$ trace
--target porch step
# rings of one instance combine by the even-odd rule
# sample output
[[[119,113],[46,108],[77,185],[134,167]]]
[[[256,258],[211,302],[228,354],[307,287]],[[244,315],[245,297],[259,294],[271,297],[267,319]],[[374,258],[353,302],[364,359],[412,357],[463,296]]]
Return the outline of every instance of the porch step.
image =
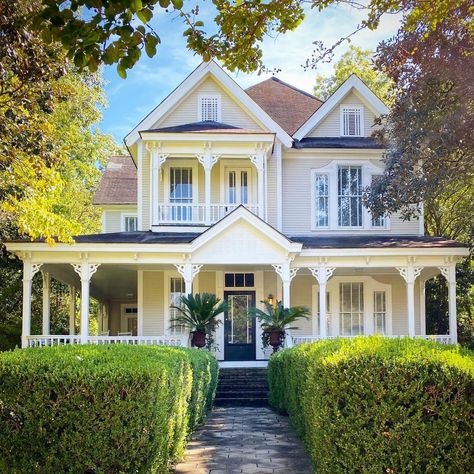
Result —
[[[215,402],[216,406],[264,406],[268,405],[268,393],[267,370],[264,368],[227,368],[220,369],[219,378]]]

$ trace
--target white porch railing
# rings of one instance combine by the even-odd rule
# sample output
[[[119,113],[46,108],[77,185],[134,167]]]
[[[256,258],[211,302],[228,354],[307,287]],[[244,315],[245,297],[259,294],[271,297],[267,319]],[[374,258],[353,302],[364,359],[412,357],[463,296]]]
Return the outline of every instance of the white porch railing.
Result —
[[[90,336],[86,339],[88,344],[104,345],[113,344],[140,345],[159,345],[181,347],[187,347],[187,338],[170,336]],[[81,337],[77,335],[71,336],[42,335],[27,336],[27,347],[36,347],[75,344],[81,344]]]
[[[206,204],[182,203],[158,203],[158,223],[163,224],[181,224],[186,225],[201,224],[212,224],[218,221],[237,208],[240,204],[231,204],[227,203],[215,204],[210,204],[209,217],[209,222],[206,222]],[[253,213],[257,215],[259,206],[256,204],[242,204]]]
[[[347,338],[352,338],[357,336],[326,336],[325,338],[315,335],[301,335],[303,336],[296,335],[291,336],[293,345],[296,345],[305,343],[318,341],[324,339]],[[415,338],[420,339],[430,340],[436,342],[444,344],[451,344],[451,337],[448,335],[416,335]],[[409,337],[406,335],[386,335],[383,337],[392,338],[400,338]]]

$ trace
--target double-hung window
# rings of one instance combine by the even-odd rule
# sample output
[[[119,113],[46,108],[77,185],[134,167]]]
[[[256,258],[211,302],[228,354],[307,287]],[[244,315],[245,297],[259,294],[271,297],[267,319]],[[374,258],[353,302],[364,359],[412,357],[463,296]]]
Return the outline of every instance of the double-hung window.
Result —
[[[193,202],[193,193],[192,168],[188,167],[172,167],[170,170],[170,188],[169,193],[170,199],[170,203],[175,204],[171,206],[171,217],[173,221],[184,222],[192,220],[192,206],[186,204]]]
[[[185,293],[185,283],[183,278],[174,278],[174,277],[170,279],[170,293],[169,298],[170,306],[174,306],[181,307],[181,298]],[[183,333],[185,329],[183,326],[175,326],[171,328],[172,335],[175,335]],[[173,308],[170,308],[170,321],[177,317],[179,313],[177,309]]]
[[[338,169],[338,227],[362,227],[363,223],[362,194],[362,166],[340,166]]]
[[[127,215],[123,216],[123,230],[126,232],[133,232],[137,230],[137,216],[131,215]]]
[[[314,224],[316,228],[329,227],[329,178],[327,174],[316,173],[314,176]]]
[[[352,336],[362,334],[364,333],[364,287],[362,282],[348,282],[346,283],[340,283],[340,333],[344,336]]]
[[[374,291],[374,332],[378,334],[386,334],[386,291]]]
[[[363,136],[363,108],[356,106],[345,106],[341,108],[341,136],[352,136],[356,137]]]
[[[229,170],[227,175],[228,203],[231,204],[249,204],[249,170],[236,170]]]
[[[200,95],[198,101],[198,121],[212,121],[219,122],[221,119],[221,99],[219,95]]]

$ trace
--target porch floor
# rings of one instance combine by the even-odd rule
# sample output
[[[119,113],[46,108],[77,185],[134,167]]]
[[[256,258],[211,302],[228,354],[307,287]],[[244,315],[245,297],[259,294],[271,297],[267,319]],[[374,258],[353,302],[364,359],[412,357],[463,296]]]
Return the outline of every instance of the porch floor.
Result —
[[[184,461],[176,466],[174,474],[222,474],[226,473],[283,474],[310,474],[312,470],[311,463],[308,456],[304,451],[302,444],[292,430],[286,417],[277,414],[266,407],[225,407],[214,409],[210,414],[206,425],[196,432],[188,446]]]

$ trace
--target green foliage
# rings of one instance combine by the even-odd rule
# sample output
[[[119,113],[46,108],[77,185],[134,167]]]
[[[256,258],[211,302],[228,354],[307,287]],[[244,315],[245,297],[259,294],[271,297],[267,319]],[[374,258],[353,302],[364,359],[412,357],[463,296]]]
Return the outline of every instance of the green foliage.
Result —
[[[330,77],[319,75],[316,76],[316,84],[314,88],[314,95],[326,101],[337,89],[337,88],[349,78],[351,74],[356,74],[376,95],[387,103],[392,102],[392,82],[386,75],[381,72],[376,70],[375,66],[373,53],[369,50],[365,50],[352,44],[349,48],[333,66],[333,73]]]
[[[205,418],[206,410],[211,406],[216,386],[218,367],[215,357],[204,351],[165,347],[115,345],[111,346],[69,346],[21,350],[0,354],[0,470],[5,473],[24,472],[48,473],[53,472],[137,472],[164,473],[183,453],[188,435]]]
[[[322,473],[451,473],[474,472],[474,354],[467,350],[426,341],[406,339],[390,339],[375,336],[350,340],[341,339],[301,345],[272,355],[269,364],[270,403],[276,408],[288,413],[292,424],[303,439],[314,463],[315,472]]]
[[[190,294],[181,296],[179,305],[169,307],[178,311],[178,315],[171,320],[172,328],[179,328],[183,326],[191,331],[202,331],[206,333],[207,337],[207,346],[210,347],[213,343],[212,335],[219,323],[218,316],[227,310],[227,305],[225,301],[221,301],[215,294],[203,293],[194,295]]]

